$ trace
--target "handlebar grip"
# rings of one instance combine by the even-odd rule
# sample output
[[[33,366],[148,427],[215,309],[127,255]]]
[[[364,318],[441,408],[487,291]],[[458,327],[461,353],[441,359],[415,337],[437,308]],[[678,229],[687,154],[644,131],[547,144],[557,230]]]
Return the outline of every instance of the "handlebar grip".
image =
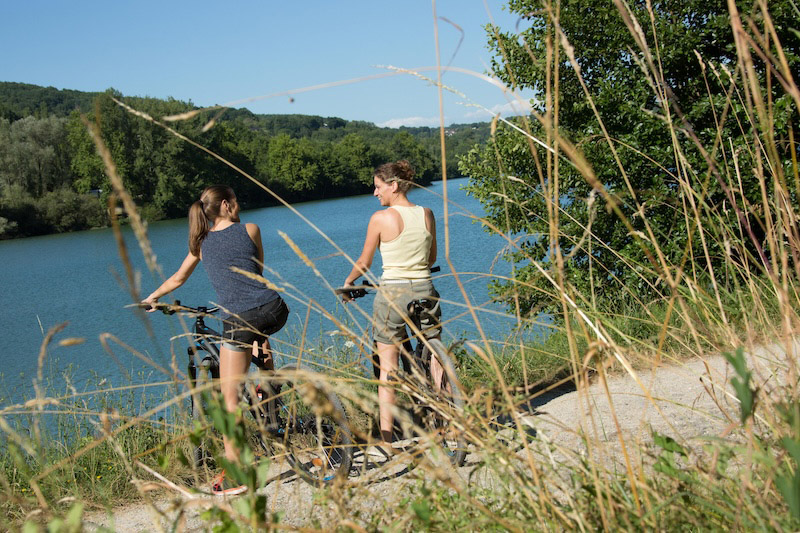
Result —
[[[347,295],[349,299],[354,299],[366,296],[368,288],[369,289],[375,288],[368,280],[364,280],[363,284],[361,286],[343,287],[334,290],[336,294]]]

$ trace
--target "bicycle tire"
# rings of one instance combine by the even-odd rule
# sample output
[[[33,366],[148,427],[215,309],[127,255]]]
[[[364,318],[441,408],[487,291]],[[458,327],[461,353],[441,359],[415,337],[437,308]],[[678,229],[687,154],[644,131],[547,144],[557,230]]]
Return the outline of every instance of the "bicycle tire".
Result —
[[[453,422],[453,414],[463,412],[464,402],[463,389],[456,373],[454,364],[444,344],[439,339],[429,339],[427,342],[434,351],[444,370],[442,383],[437,391],[431,375],[428,370],[428,382],[431,398],[426,401],[427,406],[425,410],[424,421],[425,428],[430,436],[434,436],[436,441],[431,450],[443,450],[453,466],[463,466],[467,453],[467,441],[463,432]],[[429,346],[424,346],[422,353],[423,360],[427,361],[430,354]],[[450,387],[449,395],[446,388],[449,383]]]
[[[277,439],[285,449],[287,461],[298,476],[310,484],[318,487],[343,482],[349,475],[353,460],[354,449],[352,436],[347,421],[346,414],[338,397],[332,392],[309,381],[302,381],[290,376],[298,370],[293,364],[281,368],[271,380],[272,393],[267,405],[273,439]],[[309,393],[323,394],[314,401],[318,408],[308,405]],[[314,387],[310,391],[304,387]]]
[[[243,420],[245,433],[248,445],[253,452],[256,459],[270,456],[272,452],[267,425],[266,413],[262,414],[258,408],[246,398],[251,407],[245,411]],[[211,469],[216,467],[214,455],[210,448],[216,449],[216,453],[222,453],[221,444],[221,436],[212,428],[208,429],[216,438],[211,435],[205,436],[199,445],[195,446],[192,458],[196,469],[207,467]]]
[[[205,416],[207,406],[206,402],[209,391],[200,392],[196,392],[196,387],[204,388],[207,384],[215,379],[215,374],[218,375],[218,369],[211,366],[203,365],[198,365],[195,369],[194,374],[190,373],[192,390],[190,397],[190,416],[193,418]],[[214,459],[214,455],[212,451],[215,447],[210,436],[204,435],[196,446],[192,449],[192,460],[194,467],[198,469],[207,468],[212,469],[216,467]]]
[[[249,407],[244,417],[245,435],[249,446],[257,460],[262,457],[272,455],[269,409],[269,401],[274,395],[272,389],[259,385],[253,387],[252,392],[246,386],[243,392],[243,398]]]
[[[259,387],[253,387],[254,396],[246,386],[242,392],[242,401],[249,406],[243,413],[243,424],[248,445],[253,452],[257,459],[271,454],[271,449],[268,430],[267,401],[268,395]],[[192,457],[195,468],[207,467],[212,469],[216,467],[215,454],[222,453],[221,437],[214,428],[209,428],[207,433],[193,450]],[[192,416],[199,416],[194,411],[199,411],[205,414],[207,408],[206,399],[209,390],[200,395],[192,394]],[[211,367],[204,370],[205,376],[198,376],[194,383],[202,383],[208,380],[218,379],[218,369]]]

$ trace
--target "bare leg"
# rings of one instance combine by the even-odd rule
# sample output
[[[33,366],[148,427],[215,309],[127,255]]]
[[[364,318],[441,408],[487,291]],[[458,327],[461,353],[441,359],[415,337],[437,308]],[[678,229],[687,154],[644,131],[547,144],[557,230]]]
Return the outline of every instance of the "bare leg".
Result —
[[[393,409],[395,405],[396,397],[394,388],[387,385],[389,379],[389,375],[395,373],[398,368],[398,361],[399,349],[393,344],[388,344],[376,343],[380,363],[380,372],[378,393],[380,420],[381,439],[388,443],[392,441],[393,428],[394,422],[393,413]]]
[[[274,370],[274,361],[270,341],[269,343],[269,338],[265,338],[264,342],[262,343],[261,350],[260,358],[263,363],[263,370]]]
[[[431,358],[430,365],[431,377],[434,383],[435,390],[438,391],[441,389],[445,376],[445,371],[440,362],[433,352],[431,350]],[[449,391],[449,381],[446,385],[446,390]],[[437,340],[440,337],[436,337]]]
[[[228,412],[235,412],[238,407],[240,386],[249,367],[251,359],[251,354],[246,351],[238,351],[222,346],[220,350],[220,373],[221,389],[223,396],[225,407]],[[226,459],[233,461],[238,461],[238,451],[232,444],[226,436],[223,436],[224,451]]]

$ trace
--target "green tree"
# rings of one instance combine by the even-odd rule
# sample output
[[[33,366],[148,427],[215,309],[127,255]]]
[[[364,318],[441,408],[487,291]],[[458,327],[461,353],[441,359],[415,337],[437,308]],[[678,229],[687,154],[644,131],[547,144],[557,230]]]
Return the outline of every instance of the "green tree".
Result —
[[[738,79],[736,48],[727,3],[721,0],[678,0],[666,3],[633,2],[621,13],[615,2],[564,0],[557,5],[530,0],[511,0],[508,8],[522,18],[520,35],[488,27],[489,45],[495,54],[491,71],[513,89],[531,89],[543,99],[536,109],[542,118],[531,124],[532,136],[552,146],[555,132],[547,118],[557,111],[557,132],[588,162],[593,174],[568,163],[577,159],[561,149],[557,175],[548,151],[513,129],[500,125],[493,140],[483,147],[477,147],[459,162],[463,173],[471,177],[469,191],[482,201],[490,221],[503,231],[519,237],[520,248],[508,256],[516,265],[516,282],[496,284],[495,289],[509,301],[518,294],[523,313],[555,312],[560,306],[552,288],[533,263],[550,269],[556,244],[565,257],[566,284],[599,305],[622,306],[626,298],[646,302],[670,292],[662,283],[661,264],[678,265],[687,251],[694,256],[702,256],[698,239],[688,239],[697,222],[684,216],[682,206],[691,201],[700,202],[713,232],[714,218],[736,224],[722,178],[709,170],[708,157],[719,157],[719,138],[736,152],[744,169],[750,164],[746,143],[756,136],[774,136],[788,141],[787,128],[797,116],[790,97],[780,92],[778,82],[771,81],[773,109],[782,131],[759,131],[746,123],[746,108],[738,96],[729,101],[727,92]],[[778,0],[769,4],[771,17],[793,75],[798,76],[798,12],[789,0]],[[739,1],[737,5],[745,22],[763,30],[765,17],[756,4]],[[752,238],[745,244],[753,264],[759,263],[759,222],[750,220]],[[749,174],[741,192],[755,204],[761,203],[757,180]],[[724,257],[723,238],[708,242],[710,257]],[[686,198],[686,184],[703,194],[701,198]],[[756,56],[754,67],[766,81],[766,69]],[[637,23],[640,30],[631,31],[625,17]],[[561,210],[548,212],[545,198]],[[651,260],[661,252],[665,261]],[[638,36],[649,45],[641,48]],[[550,230],[557,223],[557,238]]]
[[[26,189],[35,199],[71,180],[70,166],[65,125],[65,119],[50,117],[38,119],[31,116],[12,122],[0,119],[0,191],[12,185],[18,185]]]
[[[79,113],[75,112],[71,116],[66,126],[71,155],[71,170],[75,176],[73,187],[77,192],[86,193],[92,190],[102,190],[105,198],[110,191],[110,186],[103,163]]]
[[[406,131],[400,131],[393,136],[390,146],[392,154],[391,160],[407,159],[415,169],[416,176],[421,183],[425,184],[430,182],[439,173],[433,158],[415,138],[411,134]]]
[[[320,169],[315,159],[315,146],[307,139],[293,139],[287,134],[280,134],[270,139],[268,150],[269,178],[271,183],[276,183],[275,189],[289,194],[287,199],[295,199],[299,192],[313,191],[317,186],[320,175]]]
[[[373,169],[369,146],[359,134],[349,134],[333,145],[331,157],[332,163],[329,173],[329,178],[332,184],[348,191],[355,191],[371,185]]]

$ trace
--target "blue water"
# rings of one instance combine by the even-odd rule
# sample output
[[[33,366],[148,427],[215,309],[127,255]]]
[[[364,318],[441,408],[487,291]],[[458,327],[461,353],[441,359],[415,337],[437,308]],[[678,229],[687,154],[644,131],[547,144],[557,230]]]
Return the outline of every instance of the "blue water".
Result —
[[[112,229],[105,229],[0,242],[0,333],[4,341],[0,354],[0,406],[32,396],[32,384],[44,335],[53,326],[67,322],[63,331],[57,334],[46,350],[45,375],[55,377],[54,388],[66,387],[62,373],[69,368],[68,378],[78,391],[103,380],[118,385],[161,382],[169,378],[155,366],[168,368],[175,356],[179,370],[185,368],[187,342],[178,337],[183,331],[180,320],[157,313],[143,315],[128,307],[133,301]],[[286,327],[274,337],[279,351],[289,357],[297,353],[305,330],[305,349],[322,349],[337,327],[316,310],[317,305],[346,320],[354,327],[366,326],[353,304],[343,307],[327,286],[340,286],[352,264],[318,232],[284,206],[243,212],[241,221],[259,224],[265,248],[266,278],[285,289],[284,296],[292,311]],[[503,312],[503,307],[490,301],[487,289],[490,274],[504,276],[510,271],[507,264],[497,259],[506,242],[501,236],[487,234],[472,218],[481,214],[480,204],[460,190],[466,180],[450,180],[447,187],[451,202],[448,219],[444,219],[441,182],[434,183],[429,190],[412,190],[411,201],[431,207],[436,214],[441,272],[435,283],[444,300],[445,342],[455,338],[476,339],[480,337],[454,276],[445,259],[445,225],[450,232],[450,258],[471,304],[479,307],[480,324],[492,338],[503,340],[513,331],[514,321]],[[359,256],[369,218],[380,207],[376,199],[368,195],[295,205],[296,209],[353,259]],[[187,253],[187,221],[183,219],[149,224],[148,236],[165,277],[175,271]],[[201,265],[187,283],[162,301],[177,299],[188,305],[204,305],[216,298]],[[148,270],[131,228],[124,227],[125,242],[142,296],[150,293],[164,278]],[[320,275],[307,266],[278,233],[283,231],[314,264]],[[107,333],[115,337],[109,341],[113,356],[104,349],[99,338]],[[66,338],[84,338],[81,344],[62,346],[57,343]],[[358,307],[369,313],[372,296],[357,301]],[[377,253],[372,272],[380,273],[380,257]],[[152,366],[134,355],[134,351],[156,363]]]

